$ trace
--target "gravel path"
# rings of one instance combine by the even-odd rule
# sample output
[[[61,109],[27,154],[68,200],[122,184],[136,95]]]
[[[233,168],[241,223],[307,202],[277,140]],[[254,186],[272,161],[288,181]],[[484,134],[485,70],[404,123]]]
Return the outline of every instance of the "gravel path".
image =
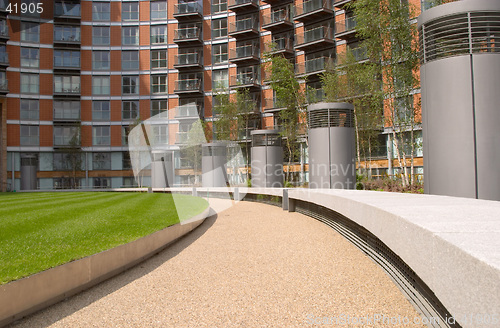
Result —
[[[421,318],[394,284],[378,266],[332,229],[313,219],[297,213],[288,213],[276,207],[248,202],[240,202],[235,206],[207,220],[196,230],[158,255],[130,270],[93,288],[12,325],[14,327],[274,327],[312,327],[314,322],[323,324],[317,326],[358,327],[364,326],[383,327],[426,327],[412,322]],[[356,320],[369,320],[367,324],[352,324]],[[403,322],[406,318],[411,322],[406,325],[396,323]],[[343,324],[342,319],[349,319],[350,324]],[[379,322],[370,324],[377,317]]]

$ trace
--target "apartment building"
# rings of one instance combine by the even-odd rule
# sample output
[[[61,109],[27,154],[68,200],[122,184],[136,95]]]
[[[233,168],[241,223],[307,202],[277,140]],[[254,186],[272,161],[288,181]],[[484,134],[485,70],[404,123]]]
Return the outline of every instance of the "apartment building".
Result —
[[[239,132],[240,142],[249,142],[250,130],[272,128],[280,125],[273,91],[269,86],[263,66],[263,54],[273,42],[272,51],[282,54],[295,63],[297,78],[317,92],[317,100],[321,100],[322,92],[319,76],[344,48],[349,46],[360,60],[365,59],[356,34],[356,21],[352,13],[343,6],[353,0],[221,0],[173,1],[162,0],[118,1],[63,0],[43,1],[43,11],[39,13],[12,11],[12,3],[29,6],[38,2],[30,0],[11,1],[10,13],[7,0],[0,0],[0,133],[2,137],[0,148],[0,182],[2,190],[21,190],[22,166],[36,166],[36,188],[45,189],[77,187],[84,188],[104,188],[136,185],[131,168],[126,136],[132,126],[161,112],[176,109],[172,119],[177,123],[169,127],[158,127],[157,135],[174,150],[187,139],[186,133],[194,120],[200,118],[210,123],[216,118],[212,111],[217,88],[248,89],[255,105],[248,129]],[[389,133],[381,133],[384,144],[372,162],[380,167],[379,173],[391,173],[393,157],[390,151]],[[178,151],[175,156],[175,169],[182,170],[188,166]],[[74,163],[68,160],[68,153],[76,151],[81,158],[76,173]],[[307,182],[306,165],[299,165],[297,178]],[[175,185],[189,184],[189,174],[180,174]],[[304,144],[302,164],[308,162]]]

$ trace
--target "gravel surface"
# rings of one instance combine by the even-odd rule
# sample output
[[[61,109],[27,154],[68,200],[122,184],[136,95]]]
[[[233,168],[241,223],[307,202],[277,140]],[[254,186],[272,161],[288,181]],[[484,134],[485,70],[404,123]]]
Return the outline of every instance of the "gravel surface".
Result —
[[[421,318],[386,274],[364,254],[329,227],[313,219],[298,213],[289,213],[276,207],[248,202],[241,202],[220,214],[215,218],[209,218],[196,230],[156,256],[118,276],[12,325],[14,327],[276,327],[309,327],[313,326],[344,327],[426,327],[413,322]]]

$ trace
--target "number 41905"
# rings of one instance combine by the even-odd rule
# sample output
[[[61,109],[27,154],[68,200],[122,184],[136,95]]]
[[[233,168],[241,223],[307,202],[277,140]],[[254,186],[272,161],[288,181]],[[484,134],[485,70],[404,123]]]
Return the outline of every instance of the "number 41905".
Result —
[[[40,1],[40,3],[26,3],[22,2],[19,7],[17,3],[11,4],[13,3],[9,3],[6,9],[7,12],[17,14],[19,13],[24,14],[29,13],[27,14],[32,14],[36,13],[40,14],[43,13],[43,5]]]

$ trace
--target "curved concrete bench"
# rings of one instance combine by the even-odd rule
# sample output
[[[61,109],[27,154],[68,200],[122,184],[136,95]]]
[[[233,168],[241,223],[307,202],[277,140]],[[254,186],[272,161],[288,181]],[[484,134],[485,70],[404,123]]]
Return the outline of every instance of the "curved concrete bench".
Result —
[[[101,282],[128,269],[160,251],[179,238],[196,228],[209,216],[210,206],[199,215],[177,224],[131,242],[81,259],[58,266],[22,279],[5,284],[0,286],[0,327],[55,303]]]
[[[367,191],[258,188],[231,188],[234,195],[246,195],[245,200],[270,202],[279,205],[283,200],[283,209],[296,210],[320,219],[340,232],[375,260],[400,286],[421,313],[429,319],[429,325],[437,327],[457,326],[468,327],[500,327],[500,202],[442,196],[409,194]],[[196,188],[199,194],[217,195],[228,188]]]

